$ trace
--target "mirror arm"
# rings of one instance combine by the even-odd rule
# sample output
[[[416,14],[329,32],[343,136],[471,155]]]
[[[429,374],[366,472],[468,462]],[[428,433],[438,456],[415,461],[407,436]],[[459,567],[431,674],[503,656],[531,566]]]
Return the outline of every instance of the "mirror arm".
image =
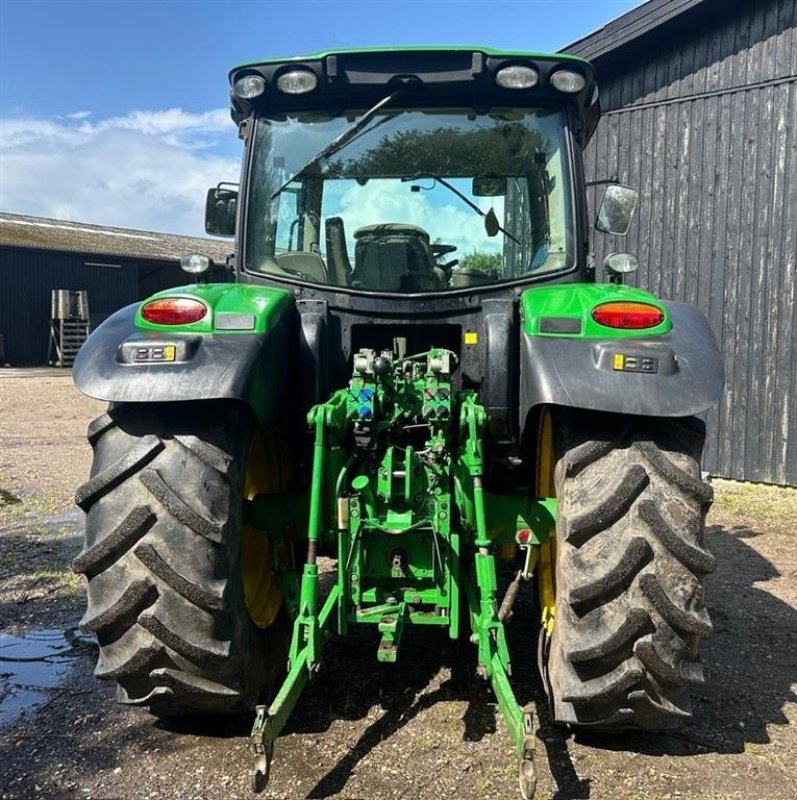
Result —
[[[586,181],[585,184],[586,187],[609,184],[616,185],[620,184],[619,177],[616,175],[609,178],[592,180],[593,181]]]

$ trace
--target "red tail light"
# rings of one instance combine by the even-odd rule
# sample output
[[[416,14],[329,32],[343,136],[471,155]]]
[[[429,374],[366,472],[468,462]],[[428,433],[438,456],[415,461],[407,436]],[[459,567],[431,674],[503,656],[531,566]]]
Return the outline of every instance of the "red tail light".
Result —
[[[598,323],[608,327],[622,329],[642,329],[654,327],[661,324],[665,318],[662,310],[654,306],[645,303],[624,301],[626,302],[610,302],[597,306],[592,313],[593,319]]]
[[[164,298],[147,302],[141,309],[141,315],[144,320],[153,324],[170,325],[180,325],[189,324],[200,320],[207,314],[207,307],[200,301],[188,298]]]

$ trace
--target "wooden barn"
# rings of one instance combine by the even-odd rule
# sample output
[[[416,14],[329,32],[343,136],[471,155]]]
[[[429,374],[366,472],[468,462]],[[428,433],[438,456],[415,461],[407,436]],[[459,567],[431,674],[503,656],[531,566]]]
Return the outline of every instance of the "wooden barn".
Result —
[[[630,251],[640,258],[640,270],[630,282],[668,298],[695,303],[708,315],[724,356],[727,384],[721,407],[708,414],[709,438],[705,468],[719,476],[797,486],[797,314],[795,310],[795,273],[797,269],[797,6],[794,0],[651,0],[563,50],[591,60],[598,70],[603,117],[586,154],[587,180],[616,179],[641,191],[639,211],[626,239],[595,235],[597,265],[611,251]],[[605,186],[597,184],[591,191],[593,209]]]

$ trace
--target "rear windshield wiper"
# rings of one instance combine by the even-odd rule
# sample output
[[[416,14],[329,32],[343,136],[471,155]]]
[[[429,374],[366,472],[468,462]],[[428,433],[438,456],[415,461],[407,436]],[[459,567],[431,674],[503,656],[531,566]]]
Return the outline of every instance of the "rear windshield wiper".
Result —
[[[271,195],[271,201],[289,185],[300,177],[307,171],[340,150],[356,136],[374,117],[384,107],[394,100],[403,90],[397,89],[370,108],[357,120],[340,134],[336,138],[304,164]]]

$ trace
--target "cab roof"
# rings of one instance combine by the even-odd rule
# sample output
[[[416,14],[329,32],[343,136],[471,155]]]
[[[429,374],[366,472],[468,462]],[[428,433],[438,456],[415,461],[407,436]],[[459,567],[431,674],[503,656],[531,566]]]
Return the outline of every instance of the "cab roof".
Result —
[[[484,47],[456,46],[452,47],[406,46],[338,50],[285,58],[271,58],[234,67],[229,73],[232,118],[239,124],[255,113],[279,116],[310,110],[324,110],[333,115],[348,109],[367,108],[400,87],[401,95],[392,105],[396,107],[463,106],[486,109],[497,104],[515,106],[568,105],[575,110],[580,124],[576,133],[583,144],[592,136],[600,114],[594,71],[590,63],[576,56],[530,52],[502,51]],[[502,68],[517,65],[533,67],[539,75],[537,85],[526,89],[506,89],[496,83],[495,76]],[[276,82],[282,75],[297,70],[311,72],[316,78],[316,87],[303,94],[293,95],[280,92]],[[579,72],[585,79],[584,89],[575,94],[563,94],[550,83],[551,75],[563,69]],[[258,97],[242,98],[235,93],[235,85],[242,78],[254,75],[263,78],[264,88]]]

